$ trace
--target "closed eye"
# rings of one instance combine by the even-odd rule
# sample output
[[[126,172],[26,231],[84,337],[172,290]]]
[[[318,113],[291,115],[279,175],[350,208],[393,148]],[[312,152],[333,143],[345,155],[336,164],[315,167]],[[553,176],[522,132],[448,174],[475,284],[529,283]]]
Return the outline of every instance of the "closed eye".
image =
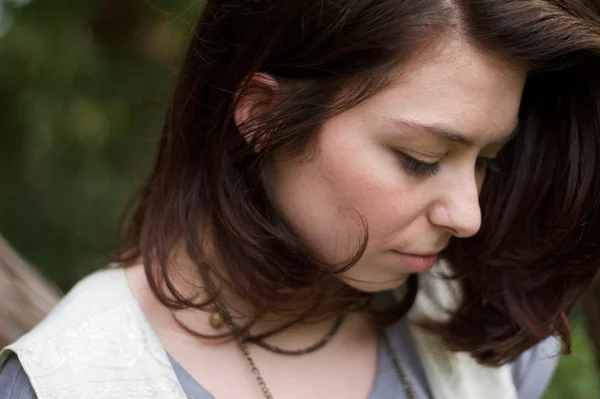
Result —
[[[425,162],[417,159],[403,152],[398,152],[404,169],[407,174],[411,176],[420,178],[431,177],[438,173],[439,169],[439,162],[431,163]]]
[[[440,166],[440,161],[432,163],[423,161],[416,158],[403,152],[399,151],[398,154],[402,163],[403,168],[408,175],[419,178],[426,178],[435,176],[439,172]],[[485,157],[478,157],[476,161],[475,168],[478,171],[488,170],[492,172],[499,172],[500,170],[499,164],[495,158]]]

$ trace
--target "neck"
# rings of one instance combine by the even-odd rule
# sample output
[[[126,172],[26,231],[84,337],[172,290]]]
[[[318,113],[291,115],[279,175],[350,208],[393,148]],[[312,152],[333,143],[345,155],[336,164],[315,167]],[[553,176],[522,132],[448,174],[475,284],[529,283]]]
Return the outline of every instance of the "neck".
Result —
[[[326,308],[332,305],[321,304],[315,308],[313,314],[323,315],[318,317],[310,315],[299,320],[300,313],[272,311],[264,313],[257,318],[256,310],[235,295],[222,291],[219,303],[226,303],[226,311],[230,314],[236,325],[241,326],[250,325],[248,332],[251,336],[270,335],[263,339],[272,345],[291,350],[309,347],[325,337],[338,320],[340,312],[328,312]],[[185,337],[210,336],[229,334],[231,328],[225,324],[215,329],[210,322],[211,314],[222,310],[211,304],[197,308],[190,308],[183,310],[177,310],[169,309],[154,296],[148,286],[147,291],[151,294],[154,305],[150,312],[156,315],[162,314],[159,323],[164,326]],[[169,276],[176,291],[186,298],[194,298],[194,303],[200,303],[205,299],[202,295],[205,291],[205,286],[191,262],[180,257],[170,265]],[[366,330],[372,329],[368,316],[360,311],[346,314],[336,335],[348,335],[344,332],[349,329],[359,334],[364,334]],[[163,282],[161,290],[170,300],[174,299]],[[274,334],[268,334],[284,325],[290,326]],[[139,268],[147,285],[143,268],[140,264]]]

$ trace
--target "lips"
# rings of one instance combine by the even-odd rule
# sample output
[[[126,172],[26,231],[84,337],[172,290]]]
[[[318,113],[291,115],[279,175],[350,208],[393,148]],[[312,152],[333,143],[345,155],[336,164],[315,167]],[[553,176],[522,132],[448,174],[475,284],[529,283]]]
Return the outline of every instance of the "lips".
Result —
[[[392,251],[394,255],[404,267],[412,272],[419,273],[427,272],[429,270],[436,264],[439,258],[439,254],[417,255],[413,254],[409,254],[396,251]]]

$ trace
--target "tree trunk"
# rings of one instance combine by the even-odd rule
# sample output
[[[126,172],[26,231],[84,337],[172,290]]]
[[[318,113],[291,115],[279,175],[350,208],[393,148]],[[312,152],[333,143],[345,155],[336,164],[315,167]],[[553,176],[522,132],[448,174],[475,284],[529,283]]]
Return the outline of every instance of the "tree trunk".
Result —
[[[36,270],[19,257],[12,247],[0,235],[0,349],[12,342],[35,326],[50,310],[58,301],[62,295],[58,289],[50,283]]]

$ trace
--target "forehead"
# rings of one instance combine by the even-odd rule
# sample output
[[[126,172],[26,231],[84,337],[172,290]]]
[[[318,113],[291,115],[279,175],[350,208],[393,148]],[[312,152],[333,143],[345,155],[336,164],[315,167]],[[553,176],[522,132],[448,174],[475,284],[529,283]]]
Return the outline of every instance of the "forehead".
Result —
[[[444,126],[452,131],[459,132],[472,141],[485,143],[501,140],[512,133],[518,118],[521,96],[526,78],[526,70],[494,56],[486,53],[463,41],[452,39],[438,44],[428,51],[423,53],[403,68],[387,88],[373,97],[371,103],[371,111],[381,117],[411,121],[428,125]]]

